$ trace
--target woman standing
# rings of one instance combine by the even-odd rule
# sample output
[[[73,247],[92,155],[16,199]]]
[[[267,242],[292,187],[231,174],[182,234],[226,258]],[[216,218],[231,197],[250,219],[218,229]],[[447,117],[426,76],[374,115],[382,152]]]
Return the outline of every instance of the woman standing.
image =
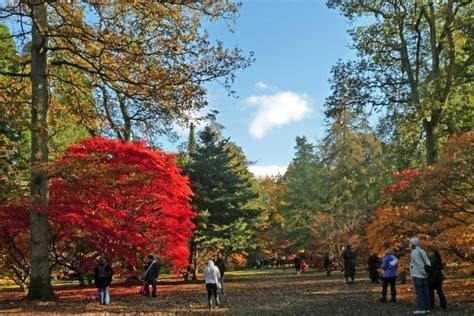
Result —
[[[216,307],[219,307],[219,300],[217,292],[218,288],[220,288],[220,282],[219,284],[220,274],[219,269],[217,268],[212,260],[209,260],[207,266],[204,270],[204,276],[208,297],[208,304],[209,312],[212,308],[212,296],[214,296]]]
[[[447,309],[447,303],[442,287],[444,277],[442,271],[444,265],[442,259],[438,250],[435,249],[430,251],[429,260],[430,258],[432,273],[428,276],[428,281],[430,293],[430,300],[431,308],[434,308],[435,304],[435,297],[434,293],[436,289],[439,298],[441,309]]]
[[[387,302],[387,292],[388,284],[390,284],[391,299],[390,300],[391,304],[396,302],[396,285],[398,264],[398,260],[394,254],[393,250],[388,249],[385,254],[383,259],[381,267],[383,271],[383,276],[382,293],[381,302]]]

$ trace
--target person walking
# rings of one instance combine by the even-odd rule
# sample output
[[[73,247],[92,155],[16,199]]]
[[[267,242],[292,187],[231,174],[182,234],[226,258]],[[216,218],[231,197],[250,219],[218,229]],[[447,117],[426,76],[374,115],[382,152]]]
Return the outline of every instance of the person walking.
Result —
[[[342,254],[342,257],[344,261],[344,275],[346,284],[353,284],[354,282],[355,276],[356,254],[353,250],[351,245],[349,244],[348,244]],[[350,277],[350,282],[349,280]]]
[[[326,272],[326,275],[329,276],[331,275],[331,268],[332,264],[330,259],[328,251],[327,253],[326,251],[324,255],[323,262],[324,268]]]
[[[441,309],[447,309],[447,303],[446,298],[443,291],[442,285],[444,278],[442,270],[443,270],[444,266],[441,256],[438,250],[434,249],[429,252],[429,258],[431,263],[431,267],[432,271],[428,278],[428,282],[430,294],[430,307],[435,309],[435,297],[434,293],[437,292],[439,298],[440,304]]]
[[[203,275],[204,273],[205,284],[208,296],[208,307],[210,312],[212,308],[212,297],[214,297],[216,306],[218,308],[220,304],[219,299],[217,292],[220,286],[219,280],[220,276],[219,268],[217,268],[212,260],[208,260],[208,264],[204,270]]]
[[[159,273],[159,266],[153,255],[149,254],[147,258],[147,264],[145,268],[145,271],[143,279],[144,279],[144,284],[145,296],[149,297],[150,295],[150,284],[152,288],[152,292],[151,295],[153,298],[157,297],[157,281]]]
[[[428,279],[429,273],[431,266],[430,261],[425,251],[420,247],[420,240],[416,237],[410,238],[411,250],[410,273],[413,280],[416,296],[416,309],[412,314],[424,314],[429,313],[430,305],[429,290]]]
[[[385,253],[381,266],[383,273],[382,293],[381,302],[387,302],[387,292],[388,284],[390,284],[391,299],[390,300],[391,303],[395,303],[397,301],[396,296],[396,285],[398,264],[398,260],[394,253],[393,249],[388,249]]]
[[[370,277],[371,281],[372,284],[379,283],[379,272],[378,270],[380,266],[380,260],[377,254],[374,253],[369,256],[367,263],[368,263],[369,279]]]
[[[105,305],[110,303],[110,294],[108,288],[112,282],[113,272],[112,268],[108,265],[104,257],[100,257],[97,265],[94,272],[94,278],[95,284],[98,289],[99,293],[99,298],[100,304]]]
[[[219,270],[220,275],[219,282],[221,286],[220,290],[220,294],[224,294],[224,274],[226,269],[225,267],[225,263],[222,254],[218,254],[217,259],[215,262],[215,264]]]

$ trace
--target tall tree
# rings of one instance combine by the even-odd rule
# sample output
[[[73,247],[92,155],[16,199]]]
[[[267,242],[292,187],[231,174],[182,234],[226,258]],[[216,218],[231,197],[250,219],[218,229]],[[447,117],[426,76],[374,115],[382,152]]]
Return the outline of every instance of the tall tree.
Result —
[[[124,139],[131,139],[134,127],[144,127],[147,132],[154,133],[163,124],[172,119],[188,120],[189,114],[206,105],[204,82],[220,78],[229,90],[233,79],[235,70],[247,66],[251,60],[244,57],[239,49],[226,49],[220,41],[212,45],[201,25],[203,19],[233,18],[239,6],[225,1],[138,1],[118,3],[94,2],[78,2],[68,3],[48,1],[32,0],[28,1],[7,1],[0,4],[0,21],[7,21],[14,25],[16,32],[8,36],[24,46],[19,49],[30,49],[30,57],[22,61],[17,71],[0,70],[1,75],[17,78],[30,78],[23,81],[25,90],[31,90],[31,213],[31,235],[32,259],[31,280],[28,298],[47,300],[53,297],[50,279],[48,255],[49,228],[47,215],[40,210],[48,205],[48,180],[40,165],[48,162],[48,117],[50,90],[57,80],[81,95],[88,94],[91,87],[96,87],[102,106],[96,113],[103,115],[116,135]],[[82,81],[74,80],[75,76],[65,76],[80,71],[84,76]],[[80,113],[77,108],[71,112]],[[121,117],[123,121],[116,121]]]
[[[322,169],[318,158],[315,153],[315,148],[313,144],[309,143],[305,137],[296,137],[295,156],[291,162],[284,176],[285,182],[287,187],[283,196],[284,204],[281,209],[284,220],[285,229],[289,234],[289,238],[294,243],[295,247],[305,247],[310,240],[310,232],[308,229],[308,224],[314,214],[321,210],[320,205],[321,183],[322,179],[321,174]]]
[[[352,107],[353,112],[360,112],[367,109],[382,112],[385,118],[385,133],[394,132],[396,137],[400,126],[411,124],[419,129],[412,128],[413,132],[419,134],[412,141],[424,138],[426,163],[431,165],[438,160],[439,139],[449,126],[450,115],[453,111],[452,103],[456,102],[467,110],[471,102],[457,102],[456,98],[466,99],[472,84],[473,57],[472,52],[472,7],[469,1],[455,1],[451,0],[435,1],[349,1],[327,0],[329,8],[337,8],[352,21],[365,17],[369,17],[363,24],[352,29],[350,33],[354,41],[354,46],[360,57],[359,61],[339,65],[347,68],[346,72],[350,77],[360,81],[360,91],[364,98],[355,101]]]
[[[221,127],[215,122],[199,133],[199,139],[195,152],[191,154],[192,163],[188,169],[192,189],[194,193],[193,202],[193,207],[198,213],[198,221],[194,239],[196,247],[220,249],[229,253],[247,248],[251,235],[251,228],[258,212],[250,206],[250,201],[257,196],[252,187],[251,176],[247,168],[248,163],[240,148],[221,135]]]

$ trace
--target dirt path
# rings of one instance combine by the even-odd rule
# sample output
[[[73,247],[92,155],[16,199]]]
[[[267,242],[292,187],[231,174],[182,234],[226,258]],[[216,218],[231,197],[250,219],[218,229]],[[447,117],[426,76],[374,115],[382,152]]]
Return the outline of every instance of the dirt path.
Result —
[[[381,286],[371,286],[367,279],[357,279],[354,285],[345,285],[339,272],[330,277],[314,272],[297,276],[288,271],[272,271],[248,274],[244,273],[227,276],[226,294],[221,297],[222,308],[212,310],[212,314],[233,315],[410,315],[415,306],[412,301],[411,284],[399,286],[399,302],[395,304],[386,304],[377,302]],[[170,279],[160,282],[158,299],[147,299],[137,294],[139,289],[138,285],[130,286],[118,285],[111,288],[112,304],[104,307],[91,299],[96,291],[92,288],[80,289],[64,289],[57,291],[59,298],[56,302],[39,302],[33,303],[20,300],[20,294],[0,293],[0,314],[45,315],[83,314],[94,315],[119,314],[150,315],[162,315],[208,314],[205,292],[203,284],[185,284],[177,280]],[[433,310],[432,315],[474,315],[474,280],[455,279],[446,281],[449,311]]]

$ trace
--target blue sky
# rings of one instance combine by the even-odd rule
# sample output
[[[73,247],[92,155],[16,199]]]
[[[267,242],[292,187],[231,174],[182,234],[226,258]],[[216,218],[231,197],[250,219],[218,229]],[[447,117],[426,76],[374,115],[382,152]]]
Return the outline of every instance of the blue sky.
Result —
[[[294,154],[295,137],[305,135],[312,143],[322,138],[325,129],[322,115],[324,99],[330,94],[328,81],[330,69],[338,59],[346,59],[354,56],[354,52],[349,49],[350,38],[346,31],[351,26],[338,12],[327,8],[324,0],[244,0],[239,17],[234,28],[234,33],[229,32],[225,23],[215,23],[208,27],[211,36],[220,39],[229,47],[236,44],[246,52],[254,51],[256,60],[249,68],[238,72],[234,87],[239,98],[228,97],[226,91],[217,84],[208,84],[210,106],[219,110],[218,121],[225,126],[224,135],[242,147],[248,159],[255,162],[251,170],[259,174],[271,172],[279,168],[285,168],[291,160]]]

